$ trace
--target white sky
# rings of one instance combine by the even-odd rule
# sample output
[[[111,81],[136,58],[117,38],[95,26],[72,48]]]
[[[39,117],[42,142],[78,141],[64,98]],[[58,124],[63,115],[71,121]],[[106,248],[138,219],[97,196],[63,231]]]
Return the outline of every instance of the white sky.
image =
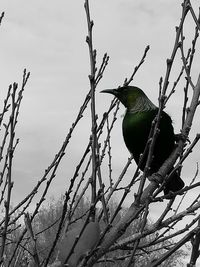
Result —
[[[5,11],[5,17],[0,28],[0,70],[1,76],[0,83],[1,89],[0,96],[2,101],[9,84],[15,81],[21,82],[24,67],[32,73],[25,91],[18,127],[17,135],[20,139],[20,143],[17,149],[14,168],[14,191],[12,199],[13,203],[20,201],[33,187],[42,175],[61,145],[68,131],[89,88],[89,65],[88,48],[85,42],[87,31],[85,13],[83,6],[84,1],[22,0],[0,0],[1,11]],[[152,1],[144,0],[103,0],[99,1],[91,1],[91,16],[94,21],[94,46],[98,52],[98,66],[105,51],[110,55],[110,61],[102,81],[97,89],[97,113],[102,114],[109,105],[111,98],[107,95],[98,94],[102,89],[116,87],[123,83],[125,77],[130,75],[135,65],[139,62],[145,47],[149,44],[151,48],[145,63],[136,76],[133,84],[138,86],[144,90],[154,103],[157,103],[158,91],[158,83],[160,76],[164,76],[166,68],[166,60],[170,55],[174,43],[175,29],[180,20],[181,8],[181,1],[176,0],[156,0]],[[49,194],[58,197],[64,192],[87,141],[91,125],[88,111],[76,131],[66,152],[66,158],[63,162]],[[121,117],[113,132],[113,175],[119,173],[129,154],[124,145],[121,133]],[[180,128],[180,122],[182,99],[182,87],[170,102],[167,110],[172,117],[176,133]],[[191,158],[186,163],[183,175],[186,185],[194,175],[196,163],[199,159],[199,146],[198,144]],[[193,33],[194,27],[189,17],[186,34]],[[193,136],[199,131],[199,126],[195,120]],[[199,67],[195,66],[193,71],[195,83]],[[177,75],[176,70],[171,81],[171,86]],[[125,108],[121,107],[120,114],[124,112]],[[197,7],[198,1],[191,1]]]

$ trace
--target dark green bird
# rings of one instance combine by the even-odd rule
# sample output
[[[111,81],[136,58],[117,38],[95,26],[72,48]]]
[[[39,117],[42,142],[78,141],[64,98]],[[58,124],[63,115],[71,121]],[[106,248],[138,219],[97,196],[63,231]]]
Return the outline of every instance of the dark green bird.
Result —
[[[154,105],[141,89],[133,86],[126,86],[115,89],[109,89],[101,91],[104,93],[109,93],[117,97],[126,108],[126,111],[122,127],[124,140],[127,147],[138,165],[140,157],[143,152],[144,152],[152,125],[152,121],[153,121],[158,112],[158,108]],[[170,155],[175,148],[175,144],[176,138],[175,136],[171,118],[166,112],[162,111],[161,117],[159,125],[159,132],[154,147],[152,160],[148,174],[148,176],[158,171],[161,166],[164,162]],[[165,185],[164,189],[164,193],[167,194],[171,191],[176,192],[184,187],[184,183],[176,171]],[[147,153],[140,165],[140,169],[143,171],[146,163],[148,152]]]

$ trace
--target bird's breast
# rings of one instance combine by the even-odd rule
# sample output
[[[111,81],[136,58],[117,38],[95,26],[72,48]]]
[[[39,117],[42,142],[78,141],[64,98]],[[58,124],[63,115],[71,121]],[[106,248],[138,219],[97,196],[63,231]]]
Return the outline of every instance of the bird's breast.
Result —
[[[141,112],[135,113],[131,113],[127,112],[124,118],[123,123],[123,135],[125,143],[128,149],[132,154],[137,164],[139,161],[140,155],[144,152],[149,136],[152,125],[152,122],[157,114],[157,110],[151,111]],[[165,112],[163,112],[160,120],[159,127],[159,133],[156,139],[154,148],[153,161],[151,167],[152,167],[152,171],[156,171],[161,165],[169,156],[172,152],[174,148],[174,133],[172,124],[171,119]],[[140,168],[143,169],[144,165]],[[144,162],[145,165],[145,159]]]
[[[140,154],[144,151],[148,138],[151,127],[152,121],[153,120],[155,116],[152,116],[150,113],[144,112],[136,113],[126,113],[126,114],[123,121],[123,135],[125,143],[129,151],[132,153],[135,160],[137,163],[139,160]]]

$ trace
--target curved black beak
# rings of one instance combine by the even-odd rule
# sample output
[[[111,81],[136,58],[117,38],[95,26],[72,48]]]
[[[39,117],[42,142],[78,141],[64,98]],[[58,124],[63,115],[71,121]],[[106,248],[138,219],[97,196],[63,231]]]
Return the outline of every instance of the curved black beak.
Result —
[[[115,96],[117,95],[117,90],[115,89],[104,89],[106,90],[102,90],[101,93],[107,93],[111,94]]]

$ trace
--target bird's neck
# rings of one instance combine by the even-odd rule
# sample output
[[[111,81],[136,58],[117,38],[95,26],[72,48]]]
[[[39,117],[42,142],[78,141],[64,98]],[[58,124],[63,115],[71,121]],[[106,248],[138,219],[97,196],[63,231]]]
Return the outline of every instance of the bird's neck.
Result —
[[[143,112],[146,111],[155,110],[157,107],[145,96],[141,96],[136,99],[134,104],[127,108],[127,111],[131,113]]]

